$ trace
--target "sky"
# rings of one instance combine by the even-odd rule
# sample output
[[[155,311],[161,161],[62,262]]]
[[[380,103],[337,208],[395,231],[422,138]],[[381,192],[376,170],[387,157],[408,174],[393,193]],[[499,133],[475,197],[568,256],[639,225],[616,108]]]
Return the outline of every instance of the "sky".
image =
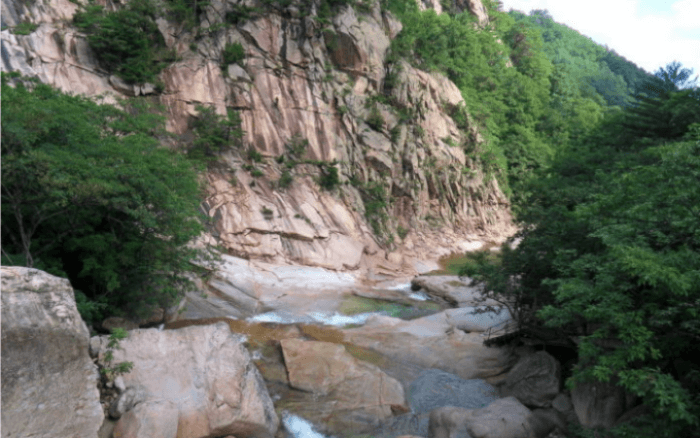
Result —
[[[683,67],[694,68],[694,76],[700,74],[700,0],[589,0],[585,1],[571,0],[502,0],[504,12],[513,9],[528,13],[533,9],[547,9],[555,21],[566,25],[593,39],[597,43],[608,46],[622,56],[650,73],[674,60],[682,63]]]

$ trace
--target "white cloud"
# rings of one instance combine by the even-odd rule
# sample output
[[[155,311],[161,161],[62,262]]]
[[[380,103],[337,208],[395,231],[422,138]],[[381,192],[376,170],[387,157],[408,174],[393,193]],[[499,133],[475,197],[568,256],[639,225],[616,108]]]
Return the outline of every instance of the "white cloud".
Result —
[[[567,25],[601,44],[606,44],[618,53],[648,71],[652,72],[674,60],[680,61],[685,67],[694,68],[696,74],[700,72],[700,0],[677,0],[670,7],[671,12],[665,11],[653,12],[652,5],[642,0],[591,0],[584,2],[553,0],[503,0],[504,10],[515,9],[528,13],[531,9],[547,9],[556,21]],[[641,6],[646,6],[644,15],[641,12]]]

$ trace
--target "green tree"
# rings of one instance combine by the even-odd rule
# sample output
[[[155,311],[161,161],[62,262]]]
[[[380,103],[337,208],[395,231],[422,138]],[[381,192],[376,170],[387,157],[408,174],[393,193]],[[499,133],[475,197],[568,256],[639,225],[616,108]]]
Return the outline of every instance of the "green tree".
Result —
[[[515,302],[516,314],[523,323],[554,328],[564,337],[577,338],[579,359],[570,386],[587,379],[615,382],[628,392],[640,396],[653,413],[638,425],[612,432],[613,436],[647,436],[666,437],[693,436],[700,414],[700,361],[688,358],[699,357],[700,322],[700,152],[700,102],[694,89],[666,86],[653,97],[647,96],[622,113],[610,113],[598,129],[560,153],[551,169],[539,172],[539,178],[530,182],[530,195],[521,212],[521,242],[515,250],[504,247],[500,261],[496,263],[481,254],[464,271],[494,295],[506,296]],[[647,115],[640,113],[640,105],[657,119],[652,137],[647,129]],[[657,72],[662,80],[666,68]],[[652,106],[647,99],[656,99]]]
[[[113,12],[108,12],[101,6],[90,3],[79,10],[74,17],[76,27],[87,34],[87,41],[101,65],[129,83],[156,82],[157,75],[173,58],[172,53],[165,51],[165,42],[155,22],[156,10],[150,0],[133,0],[126,7]]]
[[[2,185],[2,220],[3,264],[18,263],[67,277],[89,300],[110,305],[109,311],[146,309],[153,304],[163,305],[179,293],[186,280],[183,274],[195,252],[184,246],[202,231],[198,215],[200,188],[190,163],[181,155],[160,147],[152,134],[154,127],[143,115],[131,116],[111,106],[97,104],[85,98],[66,95],[46,85],[18,80],[11,86],[3,75],[2,88],[2,150],[3,162]],[[83,307],[90,309],[91,317],[96,318],[100,305],[89,306],[83,298]]]

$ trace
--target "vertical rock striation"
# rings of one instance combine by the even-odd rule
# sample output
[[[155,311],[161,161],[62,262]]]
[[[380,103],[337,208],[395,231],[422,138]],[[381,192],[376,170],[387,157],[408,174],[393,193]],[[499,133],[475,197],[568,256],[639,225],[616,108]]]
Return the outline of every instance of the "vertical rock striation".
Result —
[[[387,61],[391,40],[401,31],[401,23],[377,4],[368,9],[339,8],[330,20],[320,20],[313,9],[304,12],[302,5],[274,6],[235,25],[226,23],[224,18],[245,4],[213,0],[199,17],[199,28],[184,30],[182,25],[159,17],[157,24],[169,49],[174,49],[179,59],[161,72],[162,94],[153,85],[128,85],[99,66],[84,37],[70,23],[77,6],[67,0],[21,3],[15,0],[2,0],[3,23],[10,27],[27,20],[40,26],[26,37],[2,30],[2,71],[18,71],[75,94],[104,95],[107,102],[114,102],[116,97],[149,95],[166,108],[168,130],[181,136],[184,145],[191,136],[191,123],[198,105],[213,106],[221,116],[229,110],[239,111],[244,132],[243,148],[222,153],[219,165],[207,174],[208,190],[202,206],[214,222],[209,241],[223,246],[233,255],[275,262],[289,262],[342,270],[376,265],[378,259],[390,261],[393,268],[413,269],[412,260],[438,257],[465,240],[501,240],[514,232],[507,199],[492,176],[485,176],[475,155],[466,154],[484,141],[469,117],[458,126],[452,115],[468,111],[456,86],[441,74],[423,72],[405,62]],[[246,59],[224,66],[222,53],[227,44],[241,44]],[[489,20],[479,0],[466,0],[454,6],[478,15],[480,22]],[[336,167],[340,184],[328,191],[319,187],[319,175]],[[244,156],[249,147],[262,154],[263,162],[254,164]],[[288,146],[295,140],[309,144],[293,158]],[[278,183],[286,170],[293,181],[287,189]],[[263,7],[256,2],[246,1],[245,6]]]

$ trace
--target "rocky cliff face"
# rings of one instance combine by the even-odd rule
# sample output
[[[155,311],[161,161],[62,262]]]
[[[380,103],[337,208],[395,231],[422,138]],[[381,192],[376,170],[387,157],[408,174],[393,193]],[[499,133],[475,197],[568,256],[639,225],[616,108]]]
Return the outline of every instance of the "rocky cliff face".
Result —
[[[176,50],[179,60],[159,74],[165,89],[159,94],[152,85],[128,85],[99,66],[84,37],[70,23],[78,5],[65,0],[25,2],[2,0],[2,71],[17,71],[76,94],[103,95],[108,103],[125,96],[145,96],[166,106],[168,130],[187,140],[196,105],[213,105],[220,115],[232,108],[241,114],[245,148],[251,147],[264,156],[256,174],[242,169],[248,162],[242,150],[223,154],[220,165],[207,173],[208,193],[202,207],[215,221],[208,242],[222,245],[230,254],[274,262],[292,262],[341,270],[375,266],[380,258],[386,268],[414,270],[414,260],[437,257],[471,240],[500,240],[513,231],[507,200],[494,179],[484,177],[476,161],[465,155],[463,145],[483,141],[474,126],[457,125],[451,115],[465,109],[458,88],[443,76],[420,71],[404,62],[386,64],[390,41],[401,31],[401,23],[376,3],[362,13],[346,6],[326,24],[293,5],[274,9],[237,25],[224,25],[225,14],[242,5],[255,5],[250,1],[212,1],[199,18],[201,27],[221,28],[202,38],[178,24],[160,18],[157,23],[168,47]],[[278,182],[285,168],[276,158],[289,155],[288,144],[309,142],[298,159],[317,162],[291,168],[292,184],[284,190]],[[332,190],[323,190],[318,183],[320,160],[338,169],[341,184]],[[222,67],[222,51],[227,43],[240,43],[246,52],[244,61]],[[472,11],[483,22],[488,19],[479,0],[464,0],[454,6]],[[27,20],[40,26],[27,36],[11,34],[12,27]],[[110,2],[108,9],[120,7]]]

